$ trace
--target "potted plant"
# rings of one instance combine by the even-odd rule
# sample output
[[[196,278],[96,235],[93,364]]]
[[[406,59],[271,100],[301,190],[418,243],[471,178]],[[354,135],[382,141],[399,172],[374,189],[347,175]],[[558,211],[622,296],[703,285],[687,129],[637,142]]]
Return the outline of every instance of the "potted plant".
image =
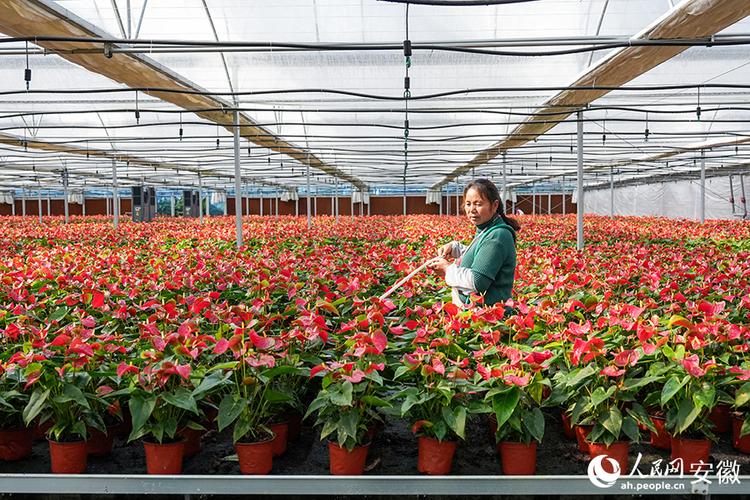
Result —
[[[540,408],[545,390],[549,385],[549,380],[543,375],[544,363],[554,356],[549,350],[524,353],[519,349],[503,346],[499,349],[503,355],[487,357],[485,352],[474,357],[483,359],[484,363],[478,360],[477,373],[479,387],[488,389],[484,396],[484,401],[491,413],[491,421],[494,425],[494,434],[501,459],[503,473],[507,475],[533,475],[536,469],[537,444],[542,442],[545,426],[544,416]],[[509,351],[513,351],[512,355],[508,357]]]
[[[701,463],[708,463],[711,446],[711,442],[717,439],[714,433],[714,424],[709,417],[717,402],[717,392],[715,386],[715,374],[712,369],[716,366],[716,362],[712,360],[701,361],[697,354],[686,355],[684,346],[680,345],[674,352],[674,357],[661,392],[660,405],[666,416],[666,427],[672,434],[672,460],[681,459],[683,468],[688,468],[692,473],[701,469]]]
[[[8,370],[4,371],[0,376],[0,429],[0,460],[11,461],[21,460],[31,455],[33,442],[33,429],[25,424],[23,417],[23,411],[29,400],[29,394],[23,389],[26,382],[19,367],[13,366]]]
[[[132,365],[120,370],[120,375],[133,374],[130,386],[122,391],[129,394],[128,405],[132,421],[132,430],[128,438],[129,442],[142,438],[146,455],[147,473],[152,474],[181,474],[186,439],[179,434],[179,430],[197,421],[200,415],[193,391],[200,381],[195,382],[190,379],[191,365],[181,364],[172,356],[162,358],[154,353],[146,351],[147,362],[139,369]]]
[[[233,441],[238,457],[241,474],[266,474],[271,471],[273,464],[273,443],[275,436],[268,424],[272,405],[287,401],[289,396],[273,388],[274,379],[291,371],[293,367],[278,365],[278,361],[285,356],[284,345],[278,337],[265,337],[252,330],[238,328],[228,341],[220,341],[214,350],[215,354],[231,354],[232,360],[213,366],[209,371],[220,370],[228,374],[228,382],[224,387],[223,395],[218,410],[218,427],[220,431],[233,425]]]
[[[64,365],[58,369],[53,368],[54,362],[47,360],[27,365],[27,379],[33,380],[34,389],[23,412],[24,423],[28,426],[38,417],[41,422],[52,421],[47,433],[50,448],[51,468],[53,473],[84,473],[87,465],[87,429],[92,428],[105,432],[105,426],[100,414],[96,410],[98,397],[96,393],[86,392],[93,384],[89,373],[77,371],[69,364]]]
[[[304,418],[316,413],[315,425],[320,427],[320,440],[329,438],[328,445],[331,475],[361,475],[364,471],[368,451],[373,435],[373,428],[382,420],[378,409],[390,407],[391,403],[384,397],[385,387],[379,372],[385,366],[381,363],[373,363],[361,358],[354,361],[344,363],[336,361],[318,365],[311,370],[311,376],[322,375],[322,386],[317,396],[310,404]]]

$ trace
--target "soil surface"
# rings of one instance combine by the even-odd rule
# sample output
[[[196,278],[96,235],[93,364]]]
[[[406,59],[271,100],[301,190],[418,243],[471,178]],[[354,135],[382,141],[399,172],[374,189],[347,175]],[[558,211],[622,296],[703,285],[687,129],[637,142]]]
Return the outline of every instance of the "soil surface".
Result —
[[[417,475],[417,441],[404,420],[390,420],[375,438],[370,449],[367,462],[369,475]],[[537,475],[586,475],[588,456],[578,451],[576,442],[564,436],[558,413],[547,413],[545,441],[538,448]],[[502,475],[499,457],[486,423],[483,419],[475,419],[467,424],[466,434],[467,440],[458,444],[451,475]],[[304,424],[300,438],[290,443],[285,454],[274,459],[272,474],[297,475],[328,475],[328,455],[326,443],[320,441],[316,429]],[[238,463],[224,459],[235,453],[231,441],[231,433],[227,431],[222,433],[210,432],[202,438],[202,450],[195,456],[184,459],[183,474],[231,475],[239,473]],[[144,474],[146,470],[143,446],[140,442],[128,444],[118,437],[110,457],[89,457],[87,474]],[[36,441],[31,458],[16,462],[0,462],[0,473],[47,473],[51,470],[47,441]],[[732,448],[731,435],[725,434],[712,447],[711,460],[715,467],[722,461],[736,461],[740,468],[739,474],[750,474],[750,455],[741,454]],[[634,465],[639,451],[642,455],[639,470],[647,476],[653,463],[660,459],[665,463],[669,461],[669,451],[656,449],[646,442],[630,446],[630,468]]]

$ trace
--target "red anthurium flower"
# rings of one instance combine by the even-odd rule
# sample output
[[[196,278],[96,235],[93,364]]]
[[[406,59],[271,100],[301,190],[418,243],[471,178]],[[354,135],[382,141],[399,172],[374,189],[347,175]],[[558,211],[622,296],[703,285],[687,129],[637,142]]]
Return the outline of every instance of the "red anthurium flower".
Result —
[[[220,338],[216,343],[213,350],[213,353],[218,355],[222,354],[228,350],[230,345],[228,341],[224,338]]]
[[[94,328],[96,325],[96,321],[92,316],[88,316],[84,318],[83,318],[81,322],[82,325],[87,328]]]
[[[268,349],[275,345],[275,340],[272,338],[259,336],[254,330],[250,330],[248,335],[253,345],[257,349]]]
[[[347,380],[352,383],[357,383],[361,382],[364,378],[365,374],[365,372],[359,369],[355,369],[352,374],[351,376],[343,374],[342,377],[343,379]]]
[[[412,429],[412,431],[415,435],[423,426],[427,425],[428,426],[432,424],[427,420],[418,420],[413,424]]]
[[[129,373],[138,374],[139,371],[138,368],[132,365],[123,362],[118,365],[116,372],[119,378],[122,378],[125,374]]]
[[[614,364],[620,367],[635,366],[640,356],[637,350],[623,350],[616,355],[614,359]]]
[[[528,385],[530,378],[529,374],[518,375],[512,374],[506,374],[503,379],[507,385],[513,385],[521,387]]]
[[[622,375],[625,373],[625,369],[621,368],[617,368],[617,367],[613,365],[609,365],[600,371],[600,374],[611,377],[617,377]]]
[[[734,366],[729,369],[730,374],[731,373],[739,375],[737,376],[738,380],[743,380],[741,381],[749,380],[750,378],[750,369],[744,369],[738,366]]]
[[[310,371],[310,378],[314,377],[317,374],[321,372],[328,371],[328,368],[324,365],[326,364],[321,364],[313,367]]]
[[[99,291],[93,291],[92,294],[92,299],[91,303],[92,307],[97,308],[102,308],[104,305],[105,297],[103,293]]]

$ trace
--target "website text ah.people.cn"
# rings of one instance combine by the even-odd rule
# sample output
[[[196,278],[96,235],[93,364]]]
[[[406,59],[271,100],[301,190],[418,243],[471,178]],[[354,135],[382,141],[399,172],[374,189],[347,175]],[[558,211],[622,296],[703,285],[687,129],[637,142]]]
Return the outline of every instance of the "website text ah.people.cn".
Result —
[[[739,478],[740,466],[736,460],[721,460],[716,464],[701,462],[686,465],[681,458],[668,461],[660,459],[652,463],[649,470],[645,472],[640,467],[646,468],[646,464],[641,464],[643,454],[639,453],[633,467],[628,475],[623,476],[618,462],[612,458],[604,455],[593,458],[588,467],[588,476],[591,483],[598,488],[608,488],[615,487],[623,491],[636,493],[641,492],[683,492],[687,491],[687,482],[679,481],[675,482],[674,479],[681,479],[690,478],[691,491],[697,487],[706,488],[715,481],[719,484],[740,484]],[[660,477],[666,479],[662,481],[655,480]]]

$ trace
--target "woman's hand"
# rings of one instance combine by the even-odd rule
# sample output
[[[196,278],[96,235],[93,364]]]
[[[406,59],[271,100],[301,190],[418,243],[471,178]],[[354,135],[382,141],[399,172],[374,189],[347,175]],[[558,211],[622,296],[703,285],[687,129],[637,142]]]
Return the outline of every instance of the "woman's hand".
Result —
[[[445,277],[447,267],[451,264],[447,260],[441,257],[433,259],[429,262],[427,267],[433,270],[442,277]]]
[[[437,254],[438,258],[444,259],[446,260],[452,258],[453,242],[450,242],[440,247]]]

